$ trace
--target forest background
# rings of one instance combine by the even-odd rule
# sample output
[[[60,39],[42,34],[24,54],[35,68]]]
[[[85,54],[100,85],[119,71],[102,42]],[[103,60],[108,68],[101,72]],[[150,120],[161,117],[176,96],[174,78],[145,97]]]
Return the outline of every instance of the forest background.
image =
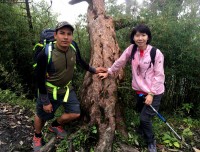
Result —
[[[144,0],[142,5],[138,5],[137,1],[131,0],[118,5],[116,0],[108,0],[105,2],[107,15],[112,16],[114,20],[115,28],[117,39],[121,52],[130,44],[129,35],[133,27],[139,23],[146,23],[151,29],[153,37],[151,44],[161,50],[165,57],[166,91],[159,111],[164,114],[166,118],[170,121],[182,136],[187,139],[189,143],[200,147],[200,143],[195,140],[195,135],[198,131],[197,137],[199,138],[200,114],[200,49],[200,4],[199,0],[179,0],[173,1],[167,0]],[[35,2],[34,1],[2,0],[0,3],[0,92],[0,101],[31,108],[34,112],[35,96],[35,89],[33,63],[33,57],[34,53],[33,49],[34,45],[38,42],[40,33],[45,28],[54,28],[57,22],[57,14],[53,14],[50,7],[45,1]],[[128,133],[128,137],[124,139],[116,133],[117,137],[123,140],[130,145],[141,146],[139,137],[133,132],[133,128],[139,123],[136,116],[135,107],[134,91],[131,88],[131,72],[129,63],[124,70],[125,74],[124,80],[118,84],[118,101],[123,109],[124,118]],[[90,59],[90,49],[89,34],[87,30],[87,26],[86,15],[80,15],[75,24],[74,40],[79,44],[81,52],[83,58],[89,63]],[[154,127],[156,131],[156,135],[160,140],[158,141],[168,147],[177,149],[181,148],[181,144],[157,118],[155,118],[156,125]],[[80,92],[85,73],[81,68],[76,70],[74,84],[78,94]],[[80,143],[74,146],[78,149],[85,144]],[[163,129],[163,133],[158,131]],[[92,144],[91,148],[96,144]],[[63,149],[62,145],[59,149]]]

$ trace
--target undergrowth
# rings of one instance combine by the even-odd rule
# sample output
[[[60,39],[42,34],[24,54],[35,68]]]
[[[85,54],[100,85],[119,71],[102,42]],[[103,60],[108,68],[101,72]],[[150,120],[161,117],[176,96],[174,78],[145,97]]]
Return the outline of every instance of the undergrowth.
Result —
[[[188,144],[195,147],[200,148],[200,144],[199,140],[200,132],[199,125],[200,127],[200,121],[190,116],[190,112],[193,106],[189,105],[182,105],[179,109],[175,110],[170,113],[163,111],[158,111],[163,115],[167,121],[171,126],[184,141]],[[68,150],[72,146],[74,150],[78,151],[82,150],[86,151],[93,152],[96,145],[98,141],[98,130],[97,126],[90,126],[86,129],[80,129],[82,124],[79,119],[66,127],[66,131],[67,129],[69,134],[74,134],[70,142],[67,140],[63,140],[57,147],[57,152],[63,152]],[[147,150],[146,147],[147,146],[143,139],[137,132],[137,128],[139,125],[139,114],[134,110],[134,104],[132,104],[133,107],[128,107],[124,109],[125,124],[126,124],[128,135],[127,137],[122,136],[118,131],[115,131],[115,136],[113,144],[113,151],[119,151],[119,141],[133,147],[137,147],[141,152],[145,152]],[[181,150],[185,152],[189,151],[184,144],[184,143],[177,139],[176,135],[169,129],[169,127],[156,116],[153,119],[153,128],[155,133],[155,137],[159,146],[163,150],[172,149],[177,151]],[[8,90],[0,90],[0,102],[7,103],[13,105],[18,105],[21,107],[27,108],[33,112],[35,111],[35,101],[26,99],[25,95],[18,95]],[[63,111],[62,107],[58,109],[55,115],[55,118],[60,116]],[[45,133],[49,133],[48,132],[45,126],[44,131]],[[71,141],[72,145],[69,144]]]

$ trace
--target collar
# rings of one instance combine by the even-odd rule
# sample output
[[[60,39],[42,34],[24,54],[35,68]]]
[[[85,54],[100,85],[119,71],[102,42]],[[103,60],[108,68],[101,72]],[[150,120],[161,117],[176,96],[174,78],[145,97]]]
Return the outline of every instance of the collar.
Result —
[[[65,50],[67,51],[64,51],[58,48],[56,44],[54,44],[55,49],[60,52],[63,53],[65,53],[69,50],[70,46]]]
[[[137,50],[140,57],[146,56],[145,55],[146,53],[150,53],[150,51],[152,48],[152,46],[148,44],[145,50],[140,50],[138,47]],[[143,51],[143,53],[140,52]]]

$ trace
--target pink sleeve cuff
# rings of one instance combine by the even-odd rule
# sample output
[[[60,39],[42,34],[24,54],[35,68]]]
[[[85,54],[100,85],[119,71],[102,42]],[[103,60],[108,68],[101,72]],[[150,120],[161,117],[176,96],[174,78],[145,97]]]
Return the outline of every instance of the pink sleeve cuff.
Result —
[[[111,69],[112,68],[108,68],[108,72],[111,76],[113,73]]]

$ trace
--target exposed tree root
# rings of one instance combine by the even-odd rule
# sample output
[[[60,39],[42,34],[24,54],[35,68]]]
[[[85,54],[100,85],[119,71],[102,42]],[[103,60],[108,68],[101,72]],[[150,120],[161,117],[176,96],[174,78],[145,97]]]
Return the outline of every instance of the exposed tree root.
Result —
[[[118,143],[120,148],[120,152],[138,152],[140,151],[136,148],[122,143]]]
[[[53,152],[55,149],[57,144],[58,145],[62,140],[55,137],[57,136],[53,136],[49,141],[49,142],[44,145],[40,150],[40,152]],[[76,136],[80,131],[87,130],[88,128],[88,126],[82,126],[81,128],[74,133],[70,134],[67,139],[63,139],[63,140],[67,140],[69,145],[68,152],[72,152],[73,151],[73,147],[72,142],[74,137],[76,137]]]

